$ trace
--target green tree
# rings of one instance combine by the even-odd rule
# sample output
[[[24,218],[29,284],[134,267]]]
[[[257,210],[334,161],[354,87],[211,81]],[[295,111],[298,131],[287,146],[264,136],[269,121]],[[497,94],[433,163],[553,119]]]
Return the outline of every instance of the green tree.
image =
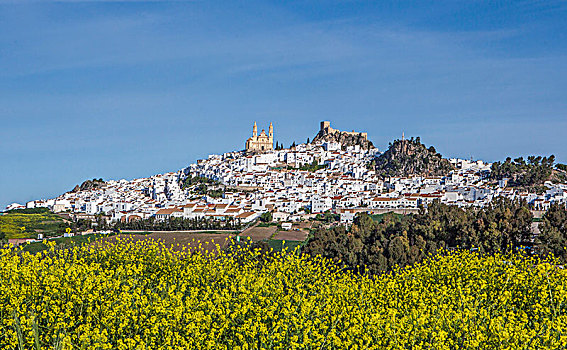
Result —
[[[528,156],[527,161],[522,157],[518,157],[513,160],[508,156],[504,162],[495,162],[492,164],[490,177],[495,180],[501,180],[505,178],[512,179],[509,182],[509,186],[514,187],[524,187],[533,189],[551,178],[553,168],[555,160],[555,155],[550,155],[549,157],[535,156]]]
[[[539,225],[540,233],[537,240],[539,244],[540,251],[544,254],[552,254],[563,259],[563,261],[567,261],[567,253],[566,249],[567,245],[567,212],[564,206],[559,204],[553,204],[543,216],[542,221]]]
[[[272,213],[270,212],[266,212],[260,215],[260,220],[263,222],[271,222],[273,219]]]

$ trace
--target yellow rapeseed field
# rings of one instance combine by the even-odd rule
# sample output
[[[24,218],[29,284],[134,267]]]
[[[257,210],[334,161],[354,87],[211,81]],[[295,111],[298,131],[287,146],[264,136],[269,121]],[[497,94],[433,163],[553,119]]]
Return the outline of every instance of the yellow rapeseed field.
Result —
[[[33,255],[12,249],[0,249],[0,349],[442,349],[559,349],[567,345],[566,272],[553,262],[510,256],[483,257],[467,251],[428,260],[421,264],[373,279],[340,272],[329,261],[292,254],[263,255],[258,251],[243,247],[213,254],[176,251],[150,241],[126,240]]]

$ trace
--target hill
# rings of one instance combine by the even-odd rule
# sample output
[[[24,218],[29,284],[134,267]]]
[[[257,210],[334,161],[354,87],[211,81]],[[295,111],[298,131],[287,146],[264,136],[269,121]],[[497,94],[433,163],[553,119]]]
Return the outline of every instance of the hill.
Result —
[[[453,169],[452,165],[437,152],[433,146],[428,148],[420,142],[420,137],[408,139],[395,140],[386,151],[376,158],[372,163],[377,173],[386,176],[407,176],[411,175],[434,176],[444,175]]]

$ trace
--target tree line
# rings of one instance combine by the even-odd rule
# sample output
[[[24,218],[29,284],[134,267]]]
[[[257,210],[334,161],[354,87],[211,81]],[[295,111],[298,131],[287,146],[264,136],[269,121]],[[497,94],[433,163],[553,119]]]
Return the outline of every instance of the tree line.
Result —
[[[509,252],[520,249],[529,253],[553,254],[567,261],[565,246],[567,242],[567,215],[564,207],[554,206],[546,213],[540,226],[542,234],[535,238],[531,228],[533,217],[526,202],[500,198],[483,208],[461,208],[436,202],[430,205],[427,210],[422,208],[418,214],[400,216],[392,213],[386,214],[380,220],[376,221],[366,214],[358,214],[349,230],[344,225],[328,229],[320,229],[313,233],[304,250],[307,254],[324,256],[333,260],[344,268],[372,275],[391,270],[397,266],[404,266],[420,262],[429,254],[435,254],[440,249],[469,249],[487,253]]]
[[[148,231],[173,231],[196,230],[238,230],[242,228],[242,223],[238,220],[230,217],[225,220],[215,220],[207,218],[177,218],[173,217],[165,220],[159,220],[154,217],[150,217],[150,218],[138,220],[134,220],[130,222],[124,222],[118,221],[112,227],[117,230]]]
[[[509,157],[503,162],[495,162],[492,164],[490,177],[495,180],[501,180],[506,178],[510,179],[508,185],[512,187],[531,187],[542,184],[546,181],[550,179],[554,165],[555,159],[555,155],[548,156],[550,157],[534,156],[530,156],[525,159],[521,157],[513,159]]]

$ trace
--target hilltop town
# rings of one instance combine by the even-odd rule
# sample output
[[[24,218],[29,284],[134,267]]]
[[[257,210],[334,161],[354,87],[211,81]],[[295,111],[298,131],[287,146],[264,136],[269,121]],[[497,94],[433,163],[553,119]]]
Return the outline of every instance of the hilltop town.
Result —
[[[111,222],[129,222],[144,219],[166,220],[170,218],[225,220],[229,219],[248,224],[269,211],[274,221],[290,222],[307,220],[319,213],[331,212],[339,214],[341,223],[350,223],[358,212],[381,213],[388,212],[411,213],[436,201],[461,207],[483,207],[498,197],[524,200],[536,210],[546,210],[553,202],[567,204],[567,184],[545,182],[545,189],[539,193],[507,186],[507,178],[496,182],[490,179],[491,164],[480,161],[457,159],[445,160],[430,147],[429,151],[441,166],[427,173],[403,174],[398,171],[381,171],[385,159],[413,144],[419,144],[419,140],[397,140],[392,149],[382,153],[368,141],[366,132],[345,132],[334,129],[325,120],[313,141],[285,149],[274,149],[274,128],[270,122],[268,134],[263,130],[259,133],[255,122],[252,136],[246,140],[244,150],[212,155],[178,171],[132,180],[90,181],[53,199],[32,201],[22,205],[15,204],[6,209],[46,207],[56,213],[67,212],[74,218],[93,219],[98,215]],[[411,154],[405,158],[414,159],[411,169],[422,169]],[[423,163],[431,163],[422,152]]]

